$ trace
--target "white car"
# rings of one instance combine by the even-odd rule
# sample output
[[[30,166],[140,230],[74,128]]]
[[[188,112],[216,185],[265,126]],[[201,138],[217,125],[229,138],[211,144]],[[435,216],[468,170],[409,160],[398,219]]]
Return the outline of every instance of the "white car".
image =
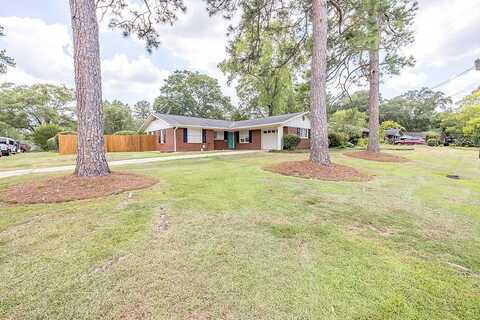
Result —
[[[0,137],[0,153],[2,156],[6,156],[10,155],[11,152],[9,151],[11,150],[10,147],[8,140],[8,138]]]

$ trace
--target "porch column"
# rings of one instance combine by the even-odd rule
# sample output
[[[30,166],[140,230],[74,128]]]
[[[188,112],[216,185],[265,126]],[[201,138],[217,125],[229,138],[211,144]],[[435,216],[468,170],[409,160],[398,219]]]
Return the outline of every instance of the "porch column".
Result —
[[[283,126],[279,126],[277,129],[277,146],[276,150],[282,150],[283,148]]]

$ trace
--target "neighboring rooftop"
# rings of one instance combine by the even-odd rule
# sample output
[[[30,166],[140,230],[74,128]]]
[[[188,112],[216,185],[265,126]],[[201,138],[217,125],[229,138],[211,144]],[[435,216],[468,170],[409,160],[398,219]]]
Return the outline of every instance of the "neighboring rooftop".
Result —
[[[175,115],[156,113],[153,115],[158,119],[160,119],[168,123],[173,126],[190,126],[207,128],[226,129],[235,129],[240,128],[262,126],[269,125],[280,124],[306,113],[307,112],[300,112],[296,113],[293,113],[257,119],[238,121],[232,121],[212,119],[193,117]]]

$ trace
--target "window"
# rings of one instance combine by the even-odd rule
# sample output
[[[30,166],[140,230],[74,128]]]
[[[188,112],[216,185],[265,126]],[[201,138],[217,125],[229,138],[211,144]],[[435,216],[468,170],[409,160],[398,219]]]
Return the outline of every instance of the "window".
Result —
[[[239,134],[239,143],[249,143],[250,141],[250,135],[248,130],[246,131],[240,131]]]
[[[297,134],[300,138],[304,139],[308,139],[309,135],[309,129],[301,128],[297,128]]]
[[[186,138],[187,136],[187,143],[202,143],[203,139],[203,133],[202,129],[198,128],[189,128],[187,129],[189,130],[185,129],[187,132]]]
[[[214,139],[217,140],[226,140],[225,137],[224,131],[215,131],[215,135]]]
[[[159,129],[158,139],[158,143],[163,144],[165,144],[166,140],[166,131],[165,129],[161,129],[160,131]]]

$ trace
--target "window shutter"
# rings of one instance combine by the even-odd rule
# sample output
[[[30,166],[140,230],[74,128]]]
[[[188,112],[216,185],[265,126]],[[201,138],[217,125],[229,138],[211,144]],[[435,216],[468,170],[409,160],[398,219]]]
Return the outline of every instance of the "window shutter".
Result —
[[[224,131],[224,140],[228,140],[228,131]]]
[[[297,134],[297,136],[300,136],[300,128],[296,128]]]
[[[206,143],[207,141],[207,133],[206,129],[202,129],[202,143]]]
[[[311,129],[308,129],[308,139],[312,138],[311,137]]]
[[[235,132],[235,137],[237,145],[239,142],[239,132]]]
[[[253,131],[249,130],[249,143],[252,143],[252,132]]]
[[[183,131],[183,141],[184,143],[188,143],[188,128],[184,128]]]

